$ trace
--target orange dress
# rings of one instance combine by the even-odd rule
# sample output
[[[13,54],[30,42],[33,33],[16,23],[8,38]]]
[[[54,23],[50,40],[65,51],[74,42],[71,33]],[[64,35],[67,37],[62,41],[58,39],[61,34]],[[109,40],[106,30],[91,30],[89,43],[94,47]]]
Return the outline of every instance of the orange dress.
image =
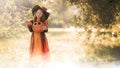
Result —
[[[34,58],[39,57],[40,58],[41,57],[46,59],[47,57],[48,59],[49,54],[49,50],[48,43],[45,33],[45,31],[43,31],[41,25],[37,23],[38,24],[33,24],[31,20],[32,25],[28,25],[28,28],[30,32],[32,32],[31,38],[30,49],[30,58]],[[48,27],[48,23],[46,20],[43,25],[44,26]]]

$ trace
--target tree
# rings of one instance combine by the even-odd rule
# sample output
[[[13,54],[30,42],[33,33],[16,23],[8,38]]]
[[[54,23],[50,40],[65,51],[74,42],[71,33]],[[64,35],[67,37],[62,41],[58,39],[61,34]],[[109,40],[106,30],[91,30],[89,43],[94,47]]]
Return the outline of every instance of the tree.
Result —
[[[0,32],[0,38],[3,39],[10,38],[13,37],[11,38],[17,37],[21,37],[18,35],[25,32],[25,27],[24,23],[27,18],[25,17],[28,16],[28,11],[30,7],[31,9],[31,2],[30,4],[29,0],[26,0],[22,1],[24,0],[18,0],[20,1],[16,0],[2,0],[0,5],[3,7],[0,7],[0,11],[1,9],[0,13],[1,17],[0,15],[0,29],[1,27]],[[25,3],[24,5],[24,1],[25,1],[28,1]]]
[[[89,24],[89,23],[93,24],[97,24],[103,27],[109,28],[108,27],[111,25],[109,24],[113,24],[115,22],[116,18],[116,16],[119,16],[120,8],[120,0],[69,0],[71,3],[77,5],[81,10],[84,15],[83,18],[84,21]],[[81,18],[80,19],[81,21]]]

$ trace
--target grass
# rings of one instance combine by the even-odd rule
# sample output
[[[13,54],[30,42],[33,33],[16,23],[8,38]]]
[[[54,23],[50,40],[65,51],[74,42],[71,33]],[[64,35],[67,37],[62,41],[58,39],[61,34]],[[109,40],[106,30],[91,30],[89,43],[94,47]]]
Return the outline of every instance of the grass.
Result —
[[[87,67],[96,68],[113,68],[109,66],[113,65],[114,68],[116,65],[111,64],[107,62],[104,63],[106,64],[102,64],[103,62],[104,61],[95,63],[93,63],[99,60],[101,61],[102,59],[111,60],[111,57],[113,56],[109,55],[115,53],[117,54],[116,48],[112,48],[114,49],[107,47],[99,47],[93,46],[93,44],[87,42],[89,42],[88,40],[86,41],[87,35],[83,34],[82,35],[78,37],[78,36],[75,31],[67,32],[58,32],[50,31],[47,33],[48,43],[49,41],[50,55],[51,55],[50,60],[48,63],[42,61],[40,65],[33,64],[29,63],[29,46],[31,33],[29,33],[29,32],[23,35],[21,35],[21,38],[13,39],[14,38],[10,39],[2,40],[0,42],[0,68],[40,68],[38,67],[45,68],[67,68],[65,67],[74,68],[89,68]],[[89,60],[91,61],[92,59],[92,62],[88,62]],[[104,67],[100,67],[103,66],[104,65]],[[88,43],[84,43],[86,42]],[[118,48],[117,50],[119,50]]]
[[[0,67],[1,68],[18,68],[22,66],[24,66],[24,68],[26,68],[26,65],[25,64],[29,62],[29,46],[31,33],[27,33],[23,35],[20,36],[22,37],[17,39],[13,38],[15,39],[11,39],[1,40],[0,43],[0,61],[1,59],[0,64],[1,62]],[[77,54],[75,54],[75,49],[78,45],[76,44],[75,35],[74,33],[68,32],[51,32],[47,33],[47,36],[49,44],[51,59],[50,57],[51,63],[56,63],[57,61],[60,65],[61,62],[68,61],[66,60],[73,62],[71,61],[75,61],[75,63],[77,63],[76,61],[79,61],[78,58],[75,58]],[[51,68],[55,66],[50,65],[52,66]],[[27,68],[29,66],[28,64]]]

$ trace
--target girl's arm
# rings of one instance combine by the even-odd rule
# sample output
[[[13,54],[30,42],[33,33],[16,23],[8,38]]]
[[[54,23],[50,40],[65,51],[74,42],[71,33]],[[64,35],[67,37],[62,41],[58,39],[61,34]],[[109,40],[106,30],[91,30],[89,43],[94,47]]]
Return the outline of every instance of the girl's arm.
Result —
[[[33,32],[32,25],[32,21],[27,21],[25,22],[30,32]]]
[[[48,21],[45,21],[45,30],[42,32],[48,32]]]

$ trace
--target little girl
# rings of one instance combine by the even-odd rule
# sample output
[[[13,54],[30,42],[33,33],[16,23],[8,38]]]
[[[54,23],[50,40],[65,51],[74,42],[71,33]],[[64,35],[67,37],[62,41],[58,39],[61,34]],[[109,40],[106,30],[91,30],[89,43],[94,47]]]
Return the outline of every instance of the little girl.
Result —
[[[45,59],[47,59],[49,55],[49,50],[48,43],[45,33],[46,32],[48,31],[48,21],[47,20],[49,16],[49,14],[46,10],[46,8],[42,8],[38,5],[35,5],[32,9],[32,13],[34,17],[34,20],[28,21],[26,21],[26,24],[30,32],[32,32],[31,38],[30,49],[30,58],[33,59],[34,58],[39,60],[40,58],[41,57]]]

